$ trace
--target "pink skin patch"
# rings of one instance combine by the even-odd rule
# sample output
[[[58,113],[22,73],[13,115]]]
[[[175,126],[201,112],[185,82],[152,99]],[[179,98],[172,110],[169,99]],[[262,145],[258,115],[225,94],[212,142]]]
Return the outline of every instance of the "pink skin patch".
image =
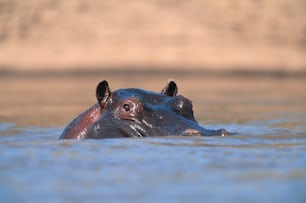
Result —
[[[101,110],[99,104],[97,103],[81,114],[70,123],[63,133],[64,134],[66,139],[72,139],[70,138],[76,139],[80,139],[85,138],[86,132],[89,127],[100,118],[101,114]]]
[[[197,136],[201,136],[201,132],[197,130],[193,129],[186,129],[183,133],[182,135],[186,135]]]

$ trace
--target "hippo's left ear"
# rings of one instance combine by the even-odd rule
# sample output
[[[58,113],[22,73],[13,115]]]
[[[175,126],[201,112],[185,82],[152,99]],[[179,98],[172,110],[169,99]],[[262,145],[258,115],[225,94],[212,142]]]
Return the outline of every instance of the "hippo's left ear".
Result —
[[[176,96],[178,91],[177,85],[176,84],[173,80],[169,80],[168,84],[167,85],[164,89],[162,89],[161,93],[172,97],[172,96]]]
[[[107,101],[111,94],[111,92],[107,81],[106,80],[102,80],[104,81],[101,81],[98,85],[96,89],[96,97],[99,104],[101,108],[102,111]]]

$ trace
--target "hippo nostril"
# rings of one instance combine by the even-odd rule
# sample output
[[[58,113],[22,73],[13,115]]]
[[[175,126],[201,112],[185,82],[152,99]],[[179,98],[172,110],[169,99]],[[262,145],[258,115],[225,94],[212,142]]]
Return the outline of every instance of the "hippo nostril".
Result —
[[[187,129],[180,135],[185,136],[202,136],[202,133],[200,131],[193,129]]]
[[[217,131],[217,135],[222,136],[236,135],[234,134],[236,133],[226,131],[223,127],[222,129],[218,130]]]
[[[221,136],[226,136],[227,134],[226,130],[225,129],[221,129],[220,132]]]

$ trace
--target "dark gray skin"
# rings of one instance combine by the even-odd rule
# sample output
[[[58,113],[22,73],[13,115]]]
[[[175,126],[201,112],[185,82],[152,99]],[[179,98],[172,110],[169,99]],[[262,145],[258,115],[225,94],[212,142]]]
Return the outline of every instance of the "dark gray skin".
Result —
[[[170,81],[164,89],[159,93],[151,92],[135,88],[121,89],[111,92],[108,83],[104,80],[99,83],[96,90],[96,96],[98,103],[83,113],[71,122],[66,128],[59,139],[76,138],[80,139],[87,138],[96,138],[94,139],[107,138],[138,137],[167,136],[221,136],[232,135],[224,129],[214,130],[205,129],[198,124],[193,113],[192,102],[187,98],[177,94],[178,87],[174,81]]]

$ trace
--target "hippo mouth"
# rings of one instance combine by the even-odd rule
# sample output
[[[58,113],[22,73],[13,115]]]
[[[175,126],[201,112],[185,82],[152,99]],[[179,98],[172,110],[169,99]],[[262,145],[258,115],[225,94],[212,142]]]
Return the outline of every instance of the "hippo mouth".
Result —
[[[203,130],[201,126],[196,126],[195,128],[186,126],[179,128],[179,129],[164,131],[165,125],[161,128],[156,126],[154,127],[145,120],[139,121],[140,120],[136,120],[132,121],[129,121],[131,122],[127,125],[122,126],[119,130],[120,134],[122,134],[124,138],[125,137],[138,137],[167,136],[174,136],[172,135],[181,136],[202,136],[208,134],[206,133],[204,128]],[[169,130],[173,127],[169,126],[168,128]]]
[[[148,133],[144,128],[139,125],[135,124],[131,125],[127,128],[120,129],[120,133],[123,134],[124,137],[143,137],[160,136],[172,136],[169,134],[170,135],[165,135],[161,133],[160,134],[156,133],[153,135],[148,135]],[[203,134],[201,131],[193,129],[186,129],[187,130],[183,131],[182,132],[177,134],[177,136],[203,136]]]
[[[132,137],[139,138],[148,137],[152,137],[173,136],[223,136],[232,135],[234,134],[229,132],[224,129],[212,130],[207,130],[198,125],[198,126],[189,127],[187,126],[181,126],[180,128],[176,129],[172,129],[170,125],[165,131],[165,127],[154,127],[146,122],[139,122],[141,121],[136,122],[130,121],[129,124],[122,125],[118,126],[117,130],[115,129],[105,131],[101,131],[96,133],[92,136],[90,136],[94,138],[98,136],[104,134],[105,138],[110,137],[114,137],[112,138],[119,137],[117,138],[123,137],[127,137],[125,138]]]

